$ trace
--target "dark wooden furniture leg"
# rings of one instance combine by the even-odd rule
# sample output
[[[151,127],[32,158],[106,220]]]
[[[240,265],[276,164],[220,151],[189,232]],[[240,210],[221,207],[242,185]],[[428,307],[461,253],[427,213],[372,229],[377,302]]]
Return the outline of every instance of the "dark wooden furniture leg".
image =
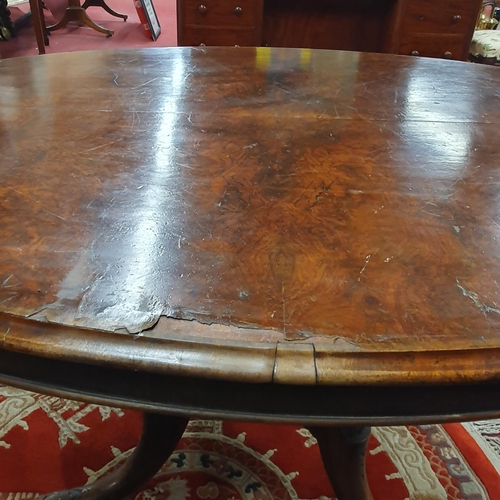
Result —
[[[317,439],[326,471],[338,500],[373,500],[366,478],[365,455],[370,433],[370,427],[309,427],[310,431]]]
[[[80,4],[80,0],[68,0],[68,6],[65,11],[63,18],[56,24],[47,27],[47,30],[52,31],[65,27],[68,22],[73,21],[79,22],[88,26],[99,32],[106,34],[109,37],[113,35],[115,31],[105,29],[91,20],[85,10]]]
[[[134,452],[121,468],[88,486],[48,494],[44,496],[42,500],[113,500],[126,498],[135,493],[158,471],[174,450],[186,427],[188,419],[181,417],[175,417],[149,413],[145,413],[144,416],[142,437]]]
[[[108,6],[105,2],[105,0],[85,0],[84,4],[82,6],[83,9],[86,9],[91,6],[96,6],[101,7],[107,12],[111,15],[116,17],[123,18],[125,22],[126,21],[128,17],[126,14],[122,14],[115,11]]]
[[[29,0],[30,7],[33,27],[34,28],[39,54],[45,54],[45,46],[49,45],[48,34],[43,13],[43,9],[41,0]]]

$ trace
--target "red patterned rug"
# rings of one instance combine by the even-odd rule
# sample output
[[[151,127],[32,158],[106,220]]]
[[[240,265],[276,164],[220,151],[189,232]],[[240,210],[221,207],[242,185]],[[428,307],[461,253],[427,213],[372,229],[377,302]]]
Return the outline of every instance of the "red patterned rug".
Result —
[[[326,477],[315,440],[306,429],[296,426],[255,424],[201,420],[192,420],[189,425],[176,451],[156,476],[136,498],[143,500],[233,500],[310,499],[327,500],[335,497]],[[131,454],[140,434],[141,418],[136,412],[74,402],[0,386],[0,500],[17,500],[34,498],[42,493],[91,483],[114,468]],[[375,500],[500,500],[500,420],[463,424],[373,428],[367,458],[367,472]]]

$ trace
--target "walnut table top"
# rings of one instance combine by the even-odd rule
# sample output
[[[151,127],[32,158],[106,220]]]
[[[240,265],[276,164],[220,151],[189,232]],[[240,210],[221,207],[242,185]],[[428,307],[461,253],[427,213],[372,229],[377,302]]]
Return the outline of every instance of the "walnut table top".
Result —
[[[500,76],[498,69],[463,63],[365,53],[263,48],[174,48],[133,51],[75,53],[1,61],[0,86],[1,173],[0,198],[0,346],[3,352],[143,373],[235,383],[341,387],[479,383],[497,384],[500,378]]]

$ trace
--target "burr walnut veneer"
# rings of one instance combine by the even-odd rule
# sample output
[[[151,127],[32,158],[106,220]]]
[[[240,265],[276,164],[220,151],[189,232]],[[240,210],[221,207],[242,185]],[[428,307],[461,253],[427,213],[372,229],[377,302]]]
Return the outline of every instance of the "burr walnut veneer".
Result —
[[[49,498],[121,499],[136,489],[166,461],[190,416],[303,423],[317,436],[329,475],[340,500],[364,500],[372,498],[365,480],[363,454],[370,425],[484,418],[500,415],[500,72],[495,68],[455,62],[366,53],[260,48],[171,49],[63,54],[3,61],[0,81],[2,153],[0,195],[0,381],[60,396],[144,410],[144,438],[125,468],[95,485]]]

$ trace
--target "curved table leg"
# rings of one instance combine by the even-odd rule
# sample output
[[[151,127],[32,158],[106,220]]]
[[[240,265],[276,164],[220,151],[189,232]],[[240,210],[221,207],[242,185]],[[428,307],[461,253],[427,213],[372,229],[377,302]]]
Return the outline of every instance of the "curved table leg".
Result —
[[[94,22],[80,4],[80,0],[68,0],[68,6],[65,11],[63,18],[57,23],[46,28],[49,31],[54,31],[62,28],[66,26],[68,22],[75,21],[86,25],[101,33],[106,34],[108,38],[113,35],[115,31],[106,29]]]
[[[121,18],[125,21],[127,20],[128,16],[124,14],[119,13],[110,8],[105,2],[104,0],[85,0],[84,4],[82,6],[83,9],[86,9],[91,6],[96,6],[101,7],[108,13],[113,16]]]
[[[43,500],[115,500],[119,498],[126,498],[139,490],[158,471],[174,450],[188,423],[188,419],[181,417],[175,417],[149,413],[145,413],[141,440],[133,453],[127,460],[124,465],[114,472],[87,486],[64,491],[51,493],[42,497]]]
[[[370,427],[309,427],[310,431],[317,439],[326,471],[338,500],[373,500],[366,478],[365,459],[366,449],[370,435]]]

